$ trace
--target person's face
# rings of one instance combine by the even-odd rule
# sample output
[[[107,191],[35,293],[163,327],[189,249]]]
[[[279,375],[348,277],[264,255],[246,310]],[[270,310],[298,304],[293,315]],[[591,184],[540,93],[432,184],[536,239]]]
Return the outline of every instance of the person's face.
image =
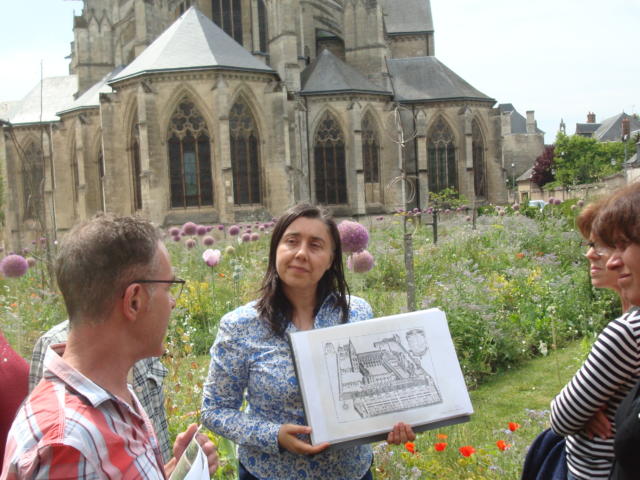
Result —
[[[330,268],[333,258],[334,247],[329,232],[328,226],[318,219],[300,217],[291,223],[282,236],[276,250],[276,270],[285,291],[295,290],[309,292],[315,292],[318,283],[326,271]]]
[[[597,288],[607,288],[619,290],[618,281],[618,273],[607,268],[606,265],[614,249],[612,249],[601,245],[592,237],[585,255],[589,262],[590,268],[590,274],[592,285]]]
[[[640,305],[640,244],[630,242],[626,244],[617,246],[613,251],[606,265],[608,269],[614,271],[618,276],[617,283],[621,290],[623,296],[633,305]]]

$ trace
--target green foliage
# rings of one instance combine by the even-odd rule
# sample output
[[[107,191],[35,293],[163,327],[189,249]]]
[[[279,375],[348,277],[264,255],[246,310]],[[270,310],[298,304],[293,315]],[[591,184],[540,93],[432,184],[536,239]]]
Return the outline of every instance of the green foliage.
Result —
[[[577,135],[568,136],[560,132],[556,137],[554,162],[555,178],[558,183],[564,186],[597,182],[606,176],[611,175],[621,170],[624,160],[625,144],[621,142],[599,142],[592,138],[588,138]],[[634,152],[635,146],[627,147],[628,151]]]
[[[468,201],[465,196],[460,194],[457,190],[451,187],[448,187],[436,193],[434,192],[429,194],[429,203],[434,207],[441,210],[448,209],[455,209],[462,206],[468,205]]]

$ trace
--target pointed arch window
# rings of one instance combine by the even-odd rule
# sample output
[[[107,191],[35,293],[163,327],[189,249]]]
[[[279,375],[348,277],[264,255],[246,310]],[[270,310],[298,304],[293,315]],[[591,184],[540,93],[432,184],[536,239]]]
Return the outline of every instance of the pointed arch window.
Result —
[[[257,0],[258,27],[259,29],[258,36],[259,34],[259,46],[260,52],[267,53],[268,33],[267,13],[265,5],[264,0]]]
[[[43,204],[44,161],[42,149],[38,146],[36,142],[32,142],[25,150],[25,161],[23,173],[23,181],[24,215],[25,219],[35,219],[41,211]]]
[[[379,203],[381,201],[380,178],[380,145],[378,131],[374,120],[371,113],[367,113],[362,120],[362,153],[364,173],[365,191],[365,199],[367,203],[375,202]]]
[[[486,172],[484,139],[478,122],[474,118],[472,125],[472,156],[473,160],[474,182],[475,193],[476,197],[486,198]]]
[[[142,172],[141,167],[141,160],[139,130],[138,122],[136,117],[133,122],[131,136],[131,143],[130,147],[131,155],[131,169],[132,179],[133,203],[134,211],[143,209],[142,200],[141,175]]]
[[[345,145],[343,133],[337,121],[333,115],[327,112],[319,123],[314,142],[314,166],[316,199],[318,203],[327,204],[347,204],[347,198],[345,156]]]
[[[443,118],[439,117],[428,135],[427,149],[428,151],[428,177],[429,191],[437,193],[446,188],[453,188],[458,190],[456,161],[456,156],[452,131]]]
[[[76,147],[74,142],[72,149],[71,164],[72,184],[74,204],[74,208],[77,208],[77,204],[79,200],[80,179],[79,178],[79,168]]]
[[[242,0],[212,0],[212,20],[230,36],[240,44],[243,45],[242,12]]]
[[[254,118],[246,102],[241,99],[234,104],[230,110],[229,119],[231,158],[233,177],[234,201],[236,205],[257,204],[262,203],[259,136]]]
[[[171,208],[213,205],[213,188],[211,162],[210,139],[206,122],[191,100],[185,97],[179,103],[171,119],[168,134],[168,147],[171,200]]]

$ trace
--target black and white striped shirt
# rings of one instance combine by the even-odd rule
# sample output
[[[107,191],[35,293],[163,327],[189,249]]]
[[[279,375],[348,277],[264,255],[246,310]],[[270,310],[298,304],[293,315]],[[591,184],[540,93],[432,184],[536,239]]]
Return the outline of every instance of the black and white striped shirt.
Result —
[[[551,423],[553,430],[567,438],[566,450],[569,470],[578,479],[608,479],[614,457],[613,438],[603,439],[595,436],[592,440],[583,429],[588,420],[602,407],[615,432],[615,414],[618,406],[640,377],[640,310],[634,309],[621,317],[609,323],[598,336],[584,364],[551,403]]]

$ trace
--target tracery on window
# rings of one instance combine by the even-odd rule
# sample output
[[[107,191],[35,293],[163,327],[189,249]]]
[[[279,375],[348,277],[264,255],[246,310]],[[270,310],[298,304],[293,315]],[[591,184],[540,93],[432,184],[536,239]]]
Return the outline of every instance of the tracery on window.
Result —
[[[254,118],[245,100],[239,100],[231,108],[229,118],[230,143],[233,178],[234,199],[235,205],[258,204],[262,203],[260,157],[260,145],[259,136]]]
[[[475,193],[476,197],[486,198],[486,174],[485,153],[484,141],[480,127],[477,121],[474,118],[472,125],[472,155],[473,161],[474,181]]]
[[[327,204],[347,204],[347,198],[345,155],[345,145],[343,133],[336,119],[331,113],[327,112],[322,118],[316,132],[314,144],[314,166],[316,199],[318,203]]]
[[[458,190],[456,161],[456,157],[453,134],[450,128],[441,116],[428,134],[427,144],[428,156],[428,177],[429,191],[436,193],[446,188],[453,188]]]
[[[213,188],[211,164],[210,139],[208,130],[205,120],[189,98],[184,97],[179,103],[171,119],[168,134],[168,147],[171,201],[171,208],[213,205]]]
[[[23,183],[24,213],[25,219],[35,219],[41,211],[43,204],[44,161],[42,149],[36,142],[32,142],[24,151],[24,156],[25,160],[23,172]]]
[[[380,175],[380,147],[378,131],[371,113],[367,113],[363,119],[361,124],[362,132],[362,152],[365,187],[365,199],[367,203],[376,202],[381,202]]]
[[[242,16],[242,0],[212,0],[212,20],[230,36],[237,42],[242,45],[243,43]]]
[[[142,199],[141,176],[140,139],[139,141],[139,125],[136,117],[133,122],[132,126],[130,152],[131,150],[131,169],[133,193],[133,204],[134,210],[138,210],[142,209]]]

